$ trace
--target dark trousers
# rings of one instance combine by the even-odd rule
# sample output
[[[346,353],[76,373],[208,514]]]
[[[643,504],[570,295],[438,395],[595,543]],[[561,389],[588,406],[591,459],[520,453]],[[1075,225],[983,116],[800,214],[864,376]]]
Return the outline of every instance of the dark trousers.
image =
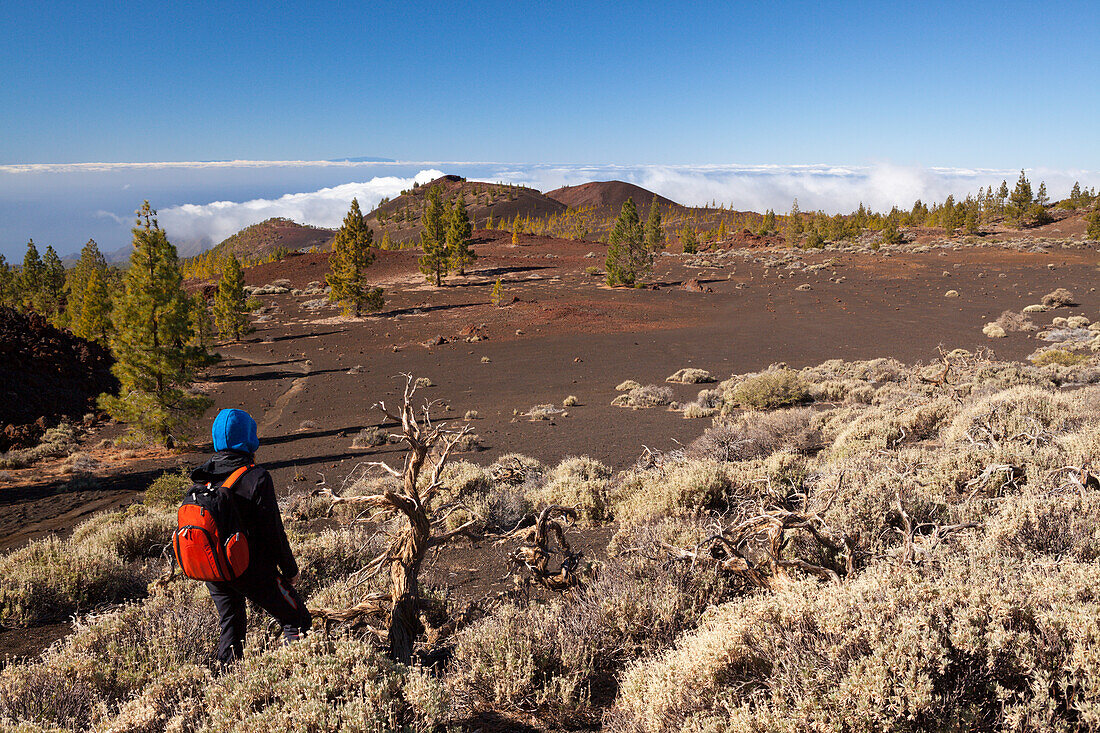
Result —
[[[299,639],[301,634],[312,626],[312,618],[299,594],[286,580],[273,571],[252,573],[251,569],[240,578],[231,582],[206,582],[207,587],[219,614],[221,631],[217,651],[217,659],[221,664],[226,665],[242,658],[246,629],[246,600],[250,600],[272,616],[282,625],[284,636],[288,643]]]

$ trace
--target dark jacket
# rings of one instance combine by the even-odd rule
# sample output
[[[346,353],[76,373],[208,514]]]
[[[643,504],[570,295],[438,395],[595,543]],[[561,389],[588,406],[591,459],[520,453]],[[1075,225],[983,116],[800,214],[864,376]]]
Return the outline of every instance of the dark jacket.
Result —
[[[248,538],[250,557],[248,574],[273,573],[276,569],[289,579],[298,574],[298,569],[283,526],[271,476],[262,466],[257,465],[238,479],[231,490],[237,500],[237,504]],[[239,468],[253,463],[253,455],[231,449],[217,452],[204,464],[193,471],[190,478],[197,483],[210,483],[218,486],[232,473]]]

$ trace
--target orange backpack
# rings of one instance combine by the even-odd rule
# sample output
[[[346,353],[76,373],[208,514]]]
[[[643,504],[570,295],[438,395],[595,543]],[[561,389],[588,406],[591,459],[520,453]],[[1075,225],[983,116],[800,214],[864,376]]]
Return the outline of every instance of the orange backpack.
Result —
[[[173,545],[176,562],[185,576],[204,581],[233,581],[246,571],[249,563],[249,549],[247,539],[234,498],[229,489],[253,466],[249,465],[236,470],[217,488],[208,483],[195,485],[187,493],[178,511],[178,527],[173,536]]]

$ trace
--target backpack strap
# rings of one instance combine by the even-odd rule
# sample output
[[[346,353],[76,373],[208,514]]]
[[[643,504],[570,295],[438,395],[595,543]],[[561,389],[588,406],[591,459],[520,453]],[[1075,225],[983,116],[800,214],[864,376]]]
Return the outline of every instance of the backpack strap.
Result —
[[[255,464],[248,464],[250,465],[239,468],[227,477],[220,487],[229,489],[249,470],[254,467]]]

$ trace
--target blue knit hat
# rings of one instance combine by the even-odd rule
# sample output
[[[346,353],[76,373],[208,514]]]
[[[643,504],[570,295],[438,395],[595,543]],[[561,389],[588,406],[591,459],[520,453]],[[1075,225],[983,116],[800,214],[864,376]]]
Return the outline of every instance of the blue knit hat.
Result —
[[[258,448],[257,425],[253,418],[245,411],[237,409],[222,409],[215,418],[212,428],[213,445],[216,451],[231,450],[253,454]]]

